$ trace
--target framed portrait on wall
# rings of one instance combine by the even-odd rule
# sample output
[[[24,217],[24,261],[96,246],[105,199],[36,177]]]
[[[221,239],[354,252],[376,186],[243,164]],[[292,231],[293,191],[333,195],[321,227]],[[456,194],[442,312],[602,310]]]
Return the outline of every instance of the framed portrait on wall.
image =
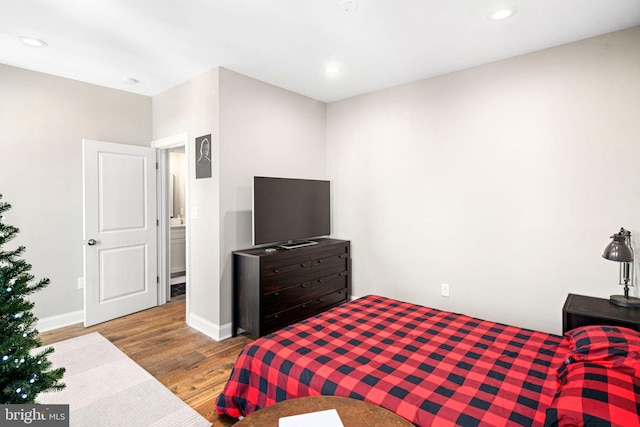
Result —
[[[196,175],[196,179],[205,178],[209,178],[212,176],[211,155],[211,134],[199,137],[197,137],[195,141],[196,145],[195,156],[196,163],[195,167]]]

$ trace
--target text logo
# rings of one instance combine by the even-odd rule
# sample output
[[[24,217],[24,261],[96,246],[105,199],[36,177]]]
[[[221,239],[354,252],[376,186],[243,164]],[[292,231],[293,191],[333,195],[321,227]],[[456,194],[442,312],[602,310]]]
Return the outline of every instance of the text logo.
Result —
[[[69,427],[69,405],[0,405],[0,425],[9,427],[18,426],[55,427]]]

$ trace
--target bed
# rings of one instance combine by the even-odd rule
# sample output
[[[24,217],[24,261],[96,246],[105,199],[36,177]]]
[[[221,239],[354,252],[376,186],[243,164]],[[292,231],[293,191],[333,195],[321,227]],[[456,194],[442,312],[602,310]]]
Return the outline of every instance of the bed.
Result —
[[[332,395],[364,400],[392,411],[418,426],[489,426],[600,425],[640,426],[640,338],[637,332],[613,327],[587,327],[568,332],[564,337],[483,320],[374,295],[370,295],[350,302],[261,338],[246,346],[239,355],[228,382],[216,402],[217,413],[239,418],[280,401],[301,396]]]

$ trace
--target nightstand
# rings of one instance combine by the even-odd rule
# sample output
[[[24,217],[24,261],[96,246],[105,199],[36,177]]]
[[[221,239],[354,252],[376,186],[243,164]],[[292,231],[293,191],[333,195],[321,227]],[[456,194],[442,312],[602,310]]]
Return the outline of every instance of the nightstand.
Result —
[[[640,331],[640,309],[636,308],[621,307],[610,303],[608,299],[598,298],[573,294],[569,294],[565,302],[563,309],[563,333],[571,329],[582,326],[593,325],[604,325],[621,326]]]

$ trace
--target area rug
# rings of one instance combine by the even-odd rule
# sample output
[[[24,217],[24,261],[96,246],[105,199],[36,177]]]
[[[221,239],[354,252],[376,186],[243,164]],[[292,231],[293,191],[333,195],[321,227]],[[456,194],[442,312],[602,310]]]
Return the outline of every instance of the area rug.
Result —
[[[66,371],[63,380],[67,387],[62,391],[42,393],[37,397],[37,402],[43,404],[70,404],[70,427],[97,426],[143,427],[150,426],[159,426],[208,427],[212,424],[183,402],[151,375],[127,356],[99,333],[95,332],[90,334],[56,343],[51,345],[56,351],[48,357],[55,367],[65,367]]]

